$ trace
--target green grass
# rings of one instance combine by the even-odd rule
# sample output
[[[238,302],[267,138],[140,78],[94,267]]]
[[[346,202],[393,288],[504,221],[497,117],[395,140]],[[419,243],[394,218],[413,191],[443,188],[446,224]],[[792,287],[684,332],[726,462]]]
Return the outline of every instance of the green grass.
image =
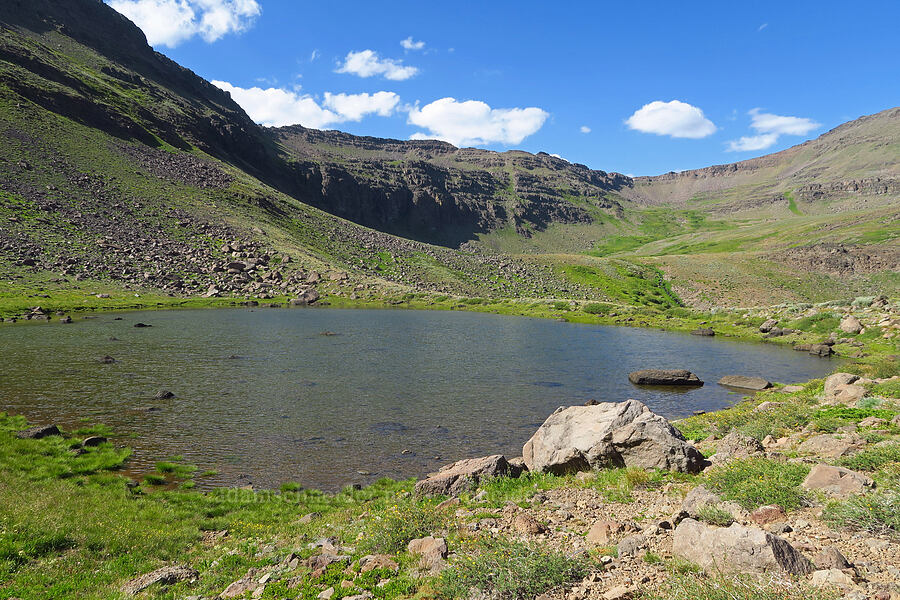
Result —
[[[900,536],[900,489],[896,488],[878,490],[862,495],[852,496],[846,501],[832,503],[827,506],[823,515],[824,519],[835,527],[866,531],[873,534],[880,535],[887,534],[893,536]]]
[[[701,507],[698,511],[699,520],[709,524],[721,527],[726,527],[730,525],[734,522],[734,518],[730,512],[717,505],[709,504]]]
[[[519,600],[532,599],[541,594],[581,579],[587,574],[591,566],[587,559],[570,557],[564,553],[535,544],[527,544],[502,538],[494,539],[479,538],[463,554],[452,560],[450,568],[442,573],[438,586],[442,598],[465,598],[470,596],[470,590],[474,588],[497,600]]]
[[[805,464],[782,462],[765,459],[732,460],[724,465],[710,468],[703,475],[709,488],[720,494],[724,500],[736,502],[746,510],[752,510],[763,505],[776,504],[787,510],[792,510],[802,507],[806,500],[806,493],[800,488],[800,484],[809,472],[810,467]]]
[[[496,477],[484,480],[479,484],[479,489],[484,491],[483,503],[487,506],[499,508],[509,501],[521,505],[527,503],[536,492],[561,487],[572,482],[574,478],[557,476],[552,474],[544,473],[525,472],[519,478],[501,477]],[[466,499],[470,495],[464,495]]]
[[[832,600],[838,598],[838,593],[833,590],[814,589],[805,584],[776,578],[760,578],[747,575],[729,575],[719,574],[708,576],[701,573],[680,573],[674,570],[659,587],[640,596],[648,600],[806,600],[810,598],[816,598],[820,600]]]
[[[662,276],[661,272],[652,267],[619,261],[596,266],[567,264],[559,267],[560,272],[569,280],[580,285],[601,290],[612,299],[620,300],[633,304],[658,307],[663,309],[682,305],[681,300],[676,296]]]
[[[815,315],[798,319],[790,322],[785,325],[786,327],[819,334],[827,334],[837,329],[840,324],[840,320],[837,315],[827,312],[823,312]]]
[[[756,395],[753,399],[739,403],[728,409],[691,417],[675,422],[674,425],[689,439],[702,440],[712,434],[722,437],[734,429],[761,440],[769,434],[776,438],[801,428],[810,422],[810,418],[816,411],[815,405],[824,388],[822,380],[815,380],[806,384],[802,391],[790,394],[771,392]],[[757,411],[756,407],[766,399],[781,403],[766,411]]]
[[[798,216],[802,216],[802,212],[800,211],[798,207],[791,191],[787,191],[783,194],[788,201],[788,209],[793,213]]]
[[[394,553],[403,551],[411,540],[432,534],[442,525],[445,516],[436,511],[432,503],[422,503],[411,497],[399,499],[384,508],[381,512],[379,520],[372,520],[367,526],[361,547],[367,551],[385,553]]]
[[[852,455],[840,458],[837,462],[838,465],[851,469],[873,472],[885,468],[893,463],[900,468],[900,439],[897,442],[877,447],[866,448],[859,452]]]

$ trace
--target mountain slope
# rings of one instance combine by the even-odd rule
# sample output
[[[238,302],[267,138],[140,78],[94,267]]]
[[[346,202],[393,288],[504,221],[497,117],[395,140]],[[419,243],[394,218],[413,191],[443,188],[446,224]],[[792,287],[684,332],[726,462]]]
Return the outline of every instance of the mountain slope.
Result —
[[[370,230],[314,208],[312,203],[328,207],[329,196],[304,176],[305,165],[290,156],[273,136],[252,122],[227,94],[149,48],[141,31],[99,0],[12,1],[0,5],[0,170],[0,276],[6,282],[0,296],[121,291],[177,295],[250,295],[263,298],[299,295],[311,289],[363,298],[421,290],[480,296],[548,295],[605,298],[602,291],[575,285],[538,263],[490,253],[458,252]],[[326,170],[333,181],[341,176],[339,165]],[[333,282],[323,275],[334,271]]]
[[[678,304],[662,275],[691,303],[703,305],[816,300],[897,289],[898,250],[897,109],[847,124],[815,140],[769,157],[684,174],[635,179],[595,170],[542,153],[484,151],[433,141],[396,141],[294,127],[270,129],[257,126],[227,94],[151,49],[139,29],[99,0],[9,0],[0,5],[0,187],[0,278],[16,282],[12,296],[48,290],[150,290],[179,296],[210,295],[296,296],[316,286],[327,292],[365,298],[424,291],[470,295],[605,299],[658,306]],[[727,272],[731,281],[724,287],[716,279]],[[319,273],[343,272],[330,281]]]
[[[720,211],[752,208],[769,203],[788,202],[787,197],[792,194],[795,201],[807,203],[812,210],[825,201],[869,197],[876,201],[900,196],[900,106],[869,115],[841,125],[817,138],[776,153],[736,163],[650,177],[638,177],[620,190],[623,196],[637,202],[649,204],[669,203],[682,205],[708,200],[717,205]]]

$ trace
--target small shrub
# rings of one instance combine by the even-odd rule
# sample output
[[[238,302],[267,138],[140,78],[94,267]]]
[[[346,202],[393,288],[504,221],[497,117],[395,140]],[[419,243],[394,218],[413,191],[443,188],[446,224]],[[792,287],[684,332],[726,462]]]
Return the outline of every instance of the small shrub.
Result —
[[[887,398],[900,399],[900,380],[894,380],[875,385],[870,391],[871,396],[878,396]]]
[[[366,550],[374,552],[393,553],[403,551],[411,540],[429,535],[437,529],[441,522],[440,516],[436,513],[432,504],[419,504],[413,499],[405,499],[387,507],[381,514],[374,514],[365,536],[365,540],[362,545]]]
[[[587,303],[583,308],[583,312],[590,314],[604,314],[608,313],[613,309],[613,305],[601,303]]]
[[[900,463],[900,442],[893,444],[887,444],[882,446],[869,448],[861,451],[852,455],[843,457],[838,460],[839,465],[853,470],[876,471],[882,468],[889,463]]]
[[[284,482],[280,487],[280,492],[295,492],[299,491],[303,488],[299,483],[293,482]]]
[[[733,460],[725,465],[710,469],[706,476],[709,487],[721,495],[723,499],[736,502],[748,511],[763,505],[777,504],[788,510],[797,509],[805,503],[806,494],[799,486],[810,470],[809,465],[792,463],[782,463],[765,459]]]
[[[586,559],[570,557],[561,552],[538,545],[531,545],[503,539],[479,539],[468,552],[461,553],[442,574],[438,586],[441,596],[447,598],[465,598],[470,596],[470,589],[475,588],[495,599],[506,600],[531,599],[545,592],[582,579],[589,572],[590,564]]]
[[[866,409],[871,409],[876,408],[881,405],[883,401],[881,398],[867,396],[860,399],[857,403],[857,408]]]
[[[870,306],[874,302],[875,298],[874,296],[861,296],[857,297],[852,301],[851,306],[856,307],[860,307],[865,308]]]
[[[551,305],[554,309],[559,310],[569,310],[570,306],[571,305],[567,302],[563,301],[556,301],[551,304]]]
[[[644,562],[648,564],[661,564],[663,561],[662,557],[656,554],[651,552],[647,552],[643,557]]]
[[[827,506],[823,515],[826,521],[834,526],[857,530],[863,530],[875,534],[881,534],[900,535],[900,491],[895,488],[876,491],[862,495],[851,496],[847,501],[831,503]]]
[[[698,516],[700,520],[709,524],[721,527],[727,527],[733,523],[734,519],[730,512],[717,505],[709,504],[702,507],[698,510]]]
[[[147,474],[144,478],[145,483],[149,485],[162,485],[166,483],[166,481],[164,477],[160,475],[154,474]]]

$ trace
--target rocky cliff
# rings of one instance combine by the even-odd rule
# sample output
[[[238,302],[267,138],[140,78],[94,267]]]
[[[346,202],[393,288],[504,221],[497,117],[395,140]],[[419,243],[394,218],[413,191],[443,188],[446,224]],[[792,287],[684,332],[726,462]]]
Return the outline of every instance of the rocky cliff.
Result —
[[[303,198],[315,205],[356,222],[411,238],[453,245],[463,243],[477,233],[508,227],[525,236],[536,230],[543,230],[552,223],[590,223],[599,212],[620,213],[622,208],[615,194],[616,190],[630,181],[626,176],[594,170],[544,153],[533,154],[517,151],[500,153],[470,148],[459,148],[440,141],[406,141],[356,136],[334,131],[318,131],[297,125],[268,130],[296,162],[296,183]]]

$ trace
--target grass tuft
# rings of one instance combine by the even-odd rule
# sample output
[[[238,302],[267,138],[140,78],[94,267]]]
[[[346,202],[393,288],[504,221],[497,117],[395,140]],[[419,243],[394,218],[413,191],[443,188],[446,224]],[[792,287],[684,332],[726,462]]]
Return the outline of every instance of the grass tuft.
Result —
[[[787,510],[794,510],[804,505],[806,500],[806,492],[799,487],[811,468],[807,465],[754,458],[755,459],[733,460],[724,465],[709,469],[705,476],[709,487],[721,495],[723,499],[736,502],[746,510],[752,510],[762,505],[777,504]]]
[[[585,558],[574,558],[540,545],[533,545],[502,539],[479,539],[451,562],[451,567],[442,573],[438,586],[442,598],[470,598],[472,587],[497,600],[514,600],[534,598],[541,594],[581,579],[587,574],[591,563]]]

